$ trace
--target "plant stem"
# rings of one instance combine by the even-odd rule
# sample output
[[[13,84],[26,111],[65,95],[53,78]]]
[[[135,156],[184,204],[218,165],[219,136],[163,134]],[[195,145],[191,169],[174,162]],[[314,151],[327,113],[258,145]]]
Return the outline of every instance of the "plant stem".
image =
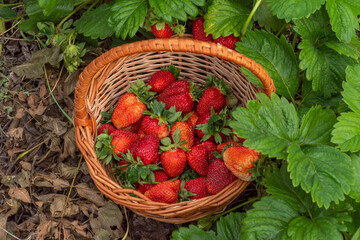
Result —
[[[282,33],[284,29],[287,25],[287,24],[286,22],[276,34],[277,37]]]
[[[298,38],[298,34],[299,33],[295,32],[294,37],[292,43],[292,47],[293,51],[295,51],[297,36]]]
[[[16,6],[23,5],[23,2],[18,2],[20,3],[16,3],[4,4],[0,4],[0,7],[7,7]]]
[[[87,12],[91,11],[92,8],[98,3],[99,3],[100,0],[97,0],[91,5],[90,6],[87,10]]]
[[[57,28],[58,31],[62,25],[63,24],[74,14],[82,8],[88,3],[94,0],[87,0],[85,1],[74,9],[72,12],[63,19],[62,20],[58,25]]]
[[[256,197],[256,198],[251,199],[234,207],[218,215],[218,216],[222,216],[227,214],[243,206],[247,205],[256,201],[260,199],[260,197]]]
[[[253,8],[244,25],[241,32],[241,36],[245,36],[246,30],[247,32],[247,28],[249,24],[250,23],[253,16],[260,5],[262,1],[263,0],[257,0],[254,7]]]

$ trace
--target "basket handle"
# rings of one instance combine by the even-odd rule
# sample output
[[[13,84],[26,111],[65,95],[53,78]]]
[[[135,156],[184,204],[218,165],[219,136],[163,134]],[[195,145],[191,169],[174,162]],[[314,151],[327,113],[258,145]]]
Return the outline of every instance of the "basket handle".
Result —
[[[260,79],[263,84],[266,94],[270,97],[271,93],[275,91],[275,87],[271,78],[264,68],[253,60],[248,58],[242,54],[215,43],[183,38],[171,38],[169,39],[154,39],[139,41],[127,44],[114,48],[103,54],[91,62],[83,71],[80,75],[75,91],[75,113],[74,120],[75,126],[89,126],[94,128],[94,120],[86,108],[85,101],[86,96],[93,77],[96,73],[99,70],[108,64],[122,57],[133,54],[145,52],[159,51],[188,52],[218,57],[225,60],[230,61],[245,67],[255,74]],[[96,129],[92,129],[93,132]]]

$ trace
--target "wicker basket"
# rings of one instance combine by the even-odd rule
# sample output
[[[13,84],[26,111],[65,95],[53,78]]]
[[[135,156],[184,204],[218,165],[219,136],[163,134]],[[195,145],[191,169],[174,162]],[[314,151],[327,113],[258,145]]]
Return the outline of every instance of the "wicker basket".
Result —
[[[77,144],[87,163],[91,177],[100,191],[118,204],[124,205],[136,213],[160,221],[178,224],[195,220],[213,213],[220,212],[242,192],[250,183],[239,180],[235,181],[218,194],[195,200],[173,204],[167,204],[152,201],[142,194],[134,190],[121,188],[118,183],[109,176],[106,170],[95,154],[96,130],[102,117],[100,113],[109,110],[110,106],[115,104],[128,87],[139,78],[148,81],[152,74],[161,68],[171,63],[181,70],[180,76],[202,85],[207,79],[207,74],[214,74],[230,83],[234,94],[238,99],[241,106],[246,106],[246,101],[250,99],[256,99],[256,92],[264,92],[269,96],[275,89],[272,80],[264,69],[254,61],[237,52],[217,44],[182,38],[172,38],[170,39],[158,39],[146,40],[123,45],[112,49],[94,60],[86,67],[80,76],[75,92],[75,114],[74,119],[76,130],[76,138]],[[259,88],[247,81],[245,77],[239,70],[242,66],[248,68],[262,81],[265,90]]]

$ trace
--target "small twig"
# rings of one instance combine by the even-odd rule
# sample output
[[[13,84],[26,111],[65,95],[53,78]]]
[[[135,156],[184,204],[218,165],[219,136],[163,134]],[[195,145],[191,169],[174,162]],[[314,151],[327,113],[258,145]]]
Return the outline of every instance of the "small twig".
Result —
[[[74,187],[75,180],[79,171],[81,165],[82,159],[82,155],[81,155],[74,177],[72,181],[72,183],[70,187],[68,195],[61,214],[61,219],[63,218],[65,211],[67,205],[70,197],[70,195],[72,191],[73,185]]]
[[[2,36],[13,29],[14,28],[21,22],[21,20],[15,24],[4,32],[0,34],[0,36]]]
[[[57,80],[51,91],[51,92],[55,92],[54,91],[61,77],[63,69],[64,69],[64,65],[61,66],[63,67],[61,67],[59,75]]]
[[[18,240],[23,240],[19,238],[14,235],[5,229],[0,226],[1,231],[2,230],[14,238]]]
[[[125,218],[126,216],[127,225],[127,229],[125,234],[123,238],[121,239],[124,240],[127,238],[129,231],[130,225],[129,227],[129,222],[127,213],[126,208],[127,207],[123,206],[124,210]]]

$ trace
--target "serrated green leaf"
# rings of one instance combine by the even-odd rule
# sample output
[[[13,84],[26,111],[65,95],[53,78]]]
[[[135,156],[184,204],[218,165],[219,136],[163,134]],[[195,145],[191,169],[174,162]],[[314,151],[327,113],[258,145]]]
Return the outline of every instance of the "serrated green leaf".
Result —
[[[168,137],[164,137],[166,138],[161,139],[161,143],[166,146],[170,145],[171,143],[171,139]]]
[[[293,240],[301,240],[305,239],[312,240],[342,240],[343,238],[341,233],[339,230],[339,225],[335,218],[327,217],[322,217],[314,219],[310,219],[303,216],[299,216],[292,220],[289,224],[288,234],[292,237]]]
[[[360,202],[360,156],[354,154],[351,156],[352,160],[355,170],[355,182],[351,187],[351,189],[349,195],[358,202]]]
[[[235,37],[240,36],[242,28],[246,21],[251,10],[244,5],[238,1],[222,0],[213,0],[211,5],[209,7],[207,12],[204,17],[205,20],[204,25],[204,31],[208,34],[212,34],[214,39],[218,38],[221,36],[225,37],[233,33]],[[251,28],[252,24],[251,22],[248,27]]]
[[[260,26],[265,28],[266,30],[271,31],[271,30],[275,32],[279,31],[284,24],[286,23],[285,21],[274,16],[270,10],[269,6],[269,2],[268,0],[264,0],[260,5],[256,11],[254,15],[254,20],[258,22]]]
[[[354,59],[358,59],[359,57],[358,48],[354,45],[347,43],[341,42],[334,40],[332,41],[328,41],[324,44],[328,47],[334,50],[340,54],[343,55],[350,57]]]
[[[193,225],[191,225],[187,228],[188,227],[182,227],[172,233],[172,235],[171,239],[174,240],[205,240],[203,239],[210,240],[214,240],[216,239],[215,232],[211,231],[206,232],[203,230]]]
[[[253,204],[254,208],[246,212],[246,217],[243,221],[243,226],[242,231],[244,240],[248,239],[265,240],[276,240],[274,239],[290,240],[291,238],[287,236],[288,225],[291,220],[299,216],[299,214],[293,209],[291,205],[284,201],[273,197],[263,197],[260,201]]]
[[[159,18],[164,20],[169,23],[173,22],[174,19],[178,19],[178,20],[186,22],[187,20],[187,14],[193,17],[197,16],[199,12],[197,6],[203,6],[206,2],[202,1],[180,0],[149,0],[149,2],[150,6],[154,8],[154,12]]]
[[[13,9],[9,7],[4,7],[0,8],[0,17],[3,18],[11,18],[16,16],[17,14],[17,12]]]
[[[264,154],[267,154],[271,157],[275,157],[279,159],[285,159],[287,155],[286,150],[290,143],[299,138],[299,120],[294,105],[290,104],[285,98],[280,98],[275,94],[271,94],[271,100],[264,94],[257,94],[261,102],[253,101],[248,101],[248,108],[238,107],[232,114],[235,120],[230,123],[230,127],[234,129],[234,133],[239,137],[247,139],[243,144],[248,147]]]
[[[359,21],[357,16],[360,14],[360,1],[355,0],[327,0],[326,4],[326,8],[330,17],[330,22],[333,30],[338,38],[342,41],[346,42],[350,42],[355,35],[355,29],[359,30]]]
[[[240,71],[244,74],[246,75],[246,79],[250,82],[258,86],[259,87],[264,88],[263,84],[259,78],[248,69],[243,67]]]
[[[313,13],[317,10],[321,8],[321,7],[325,2],[327,0],[267,0],[269,4],[271,11],[281,19],[285,19],[288,22],[293,19],[299,19],[310,16]]]
[[[287,159],[289,163],[288,168],[292,180],[295,187],[300,185],[307,193],[311,192],[312,199],[321,207],[329,208],[331,202],[334,201],[336,203],[345,199],[345,194],[349,194],[350,188],[354,180],[354,169],[349,156],[330,146],[323,145],[301,146],[299,143],[293,142],[288,149],[289,154]]]
[[[179,143],[180,141],[180,132],[179,128],[176,128],[176,129],[172,136],[174,141],[174,143]]]
[[[235,212],[231,212],[231,213],[219,219],[216,224],[217,228],[217,239],[236,240],[240,240],[242,236],[241,231],[242,222],[245,217],[244,213]]]
[[[74,7],[74,1],[72,0],[64,0],[58,1],[55,7],[49,12],[48,11],[46,16],[44,15],[43,10],[39,5],[39,1],[37,0],[26,0],[28,1],[24,1],[25,5],[25,10],[30,19],[36,21],[36,22],[45,21],[50,21],[57,22],[60,20],[72,11]]]
[[[301,134],[299,139],[300,143],[311,144],[317,144],[322,143],[326,144],[330,142],[330,136],[333,126],[336,122],[336,116],[333,111],[329,110],[324,110],[319,106],[315,106],[317,107],[312,107],[302,119],[301,127],[300,130]]]
[[[43,12],[45,16],[48,16],[51,12],[56,6],[58,2],[58,0],[40,0],[38,1],[40,8],[44,9]]]
[[[338,144],[341,150],[344,151],[356,152],[360,151],[360,114],[353,112],[346,112],[341,114],[338,118],[338,122],[334,125],[334,129],[332,132],[332,137],[331,141],[336,144]]]
[[[296,57],[294,52],[284,36],[279,39],[274,35],[265,31],[253,30],[255,31],[248,31],[245,37],[243,37],[241,42],[236,42],[236,49],[237,51],[254,60],[265,68],[274,82],[277,93],[288,98],[294,98],[298,88],[300,80]]]
[[[84,34],[84,36],[90,37],[93,39],[98,39],[96,38],[104,39],[111,36],[114,32],[113,28],[109,26],[108,21],[110,17],[111,13],[110,9],[110,5],[106,4],[102,4],[102,5],[94,10],[89,12],[85,12],[81,17],[81,18],[74,22],[75,27],[78,32]]]
[[[322,9],[309,17],[298,20],[294,20],[295,25],[294,30],[300,34],[302,38],[302,42],[297,46],[301,50],[299,58],[300,58],[299,68],[306,71],[306,78],[312,81],[312,89],[322,93],[327,98],[341,89],[341,85],[345,78],[345,70],[348,64],[352,64],[358,62],[354,59],[340,54],[326,45],[327,40],[334,38],[334,34],[331,30],[330,26],[328,26],[329,19],[325,10]]]
[[[111,6],[111,15],[109,19],[109,23],[113,28],[117,37],[121,36],[124,41],[129,34],[129,37],[133,37],[141,26],[142,26],[145,20],[146,13],[148,8],[147,7],[147,0],[118,0]]]
[[[343,90],[342,95],[346,104],[348,105],[351,110],[360,114],[360,97],[359,99],[360,93],[360,74],[359,76],[360,68],[360,64],[355,64],[357,65],[348,66],[346,70],[346,82],[343,83],[344,92]]]

